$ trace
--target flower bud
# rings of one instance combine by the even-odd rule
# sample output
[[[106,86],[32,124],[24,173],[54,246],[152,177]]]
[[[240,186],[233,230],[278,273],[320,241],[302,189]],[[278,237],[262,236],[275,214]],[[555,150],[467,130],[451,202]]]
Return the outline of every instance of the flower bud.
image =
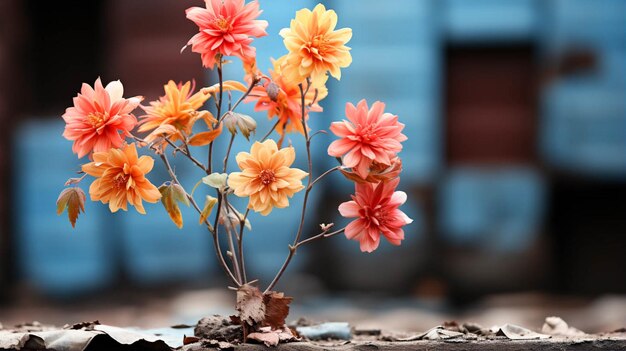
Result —
[[[266,90],[267,94],[270,99],[275,102],[277,101],[278,95],[280,91],[280,87],[274,82],[272,81],[267,85]]]
[[[256,121],[251,117],[247,115],[237,113],[229,111],[223,116],[223,122],[226,127],[232,134],[236,134],[238,129],[240,130],[243,136],[247,139],[249,139],[250,134],[255,132],[257,125]]]

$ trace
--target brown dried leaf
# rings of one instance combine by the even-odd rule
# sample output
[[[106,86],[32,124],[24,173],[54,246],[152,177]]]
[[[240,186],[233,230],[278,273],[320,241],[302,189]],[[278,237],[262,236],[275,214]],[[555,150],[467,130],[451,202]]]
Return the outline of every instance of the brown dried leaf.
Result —
[[[161,201],[163,205],[171,219],[174,223],[179,229],[183,227],[183,223],[182,214],[178,205],[171,183],[167,182],[160,186],[159,190],[162,196]]]
[[[293,298],[291,297],[285,297],[284,293],[274,292],[273,291],[264,295],[265,311],[265,316],[264,325],[269,326],[275,329],[283,328],[285,324],[285,320],[289,313],[289,306]]]
[[[214,196],[207,195],[204,207],[201,212],[199,217],[199,221],[201,225],[203,223],[207,220],[211,213],[213,208],[217,202],[217,198],[213,197]]]
[[[299,340],[293,333],[290,329],[286,327],[277,329],[273,329],[270,327],[261,327],[258,332],[253,332],[248,335],[248,339],[254,340],[263,343],[269,347],[278,345],[279,342],[287,342]]]
[[[71,224],[74,229],[76,221],[80,213],[85,211],[84,207],[86,196],[82,189],[75,187],[71,187],[63,190],[60,194],[57,200],[57,214],[59,215],[67,208],[68,217]]]
[[[222,132],[222,125],[221,123],[217,129],[211,131],[201,132],[194,135],[187,141],[190,146],[204,146],[209,144],[215,140]]]
[[[266,308],[265,307],[263,293],[257,288],[246,283],[237,290],[237,295],[236,308],[239,313],[240,319],[250,325],[254,325],[262,323],[265,317]]]

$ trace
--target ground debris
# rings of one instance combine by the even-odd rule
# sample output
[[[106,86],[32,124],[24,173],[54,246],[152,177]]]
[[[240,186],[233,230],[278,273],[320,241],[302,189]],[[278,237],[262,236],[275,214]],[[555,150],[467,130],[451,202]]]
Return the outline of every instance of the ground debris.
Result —
[[[195,336],[206,340],[214,340],[235,343],[240,342],[243,334],[243,330],[241,326],[230,321],[232,320],[215,314],[214,316],[206,317],[200,320],[194,330]]]

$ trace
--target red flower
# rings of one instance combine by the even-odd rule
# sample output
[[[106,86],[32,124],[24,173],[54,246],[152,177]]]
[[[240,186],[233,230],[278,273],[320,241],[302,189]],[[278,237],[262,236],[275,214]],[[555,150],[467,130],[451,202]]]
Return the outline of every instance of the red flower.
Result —
[[[341,138],[331,143],[328,149],[328,155],[335,157],[343,157],[344,166],[352,168],[362,179],[366,179],[374,162],[390,166],[394,157],[402,150],[401,142],[408,138],[400,132],[404,129],[404,124],[398,122],[398,117],[389,113],[384,113],[385,104],[377,100],[369,110],[366,100],[361,100],[356,107],[349,102],[346,106],[346,113],[347,121],[333,122],[330,128],[333,133]]]
[[[261,37],[267,35],[265,28],[269,25],[267,21],[255,19],[260,15],[259,4],[255,1],[245,4],[245,0],[206,0],[206,8],[193,7],[186,10],[186,17],[199,26],[199,32],[189,40],[188,45],[192,45],[192,51],[201,54],[203,65],[208,68],[212,69],[216,62],[216,55],[235,56],[248,60],[256,56],[255,50],[250,44],[253,37]]]
[[[351,201],[342,203],[339,207],[339,211],[342,216],[349,218],[357,218],[345,228],[345,234],[348,239],[359,241],[361,252],[372,252],[379,246],[381,233],[392,245],[399,245],[404,238],[403,226],[412,223],[411,219],[397,207],[406,202],[407,196],[405,192],[395,190],[399,182],[399,177],[391,181],[376,184],[368,183],[356,183],[356,190]]]

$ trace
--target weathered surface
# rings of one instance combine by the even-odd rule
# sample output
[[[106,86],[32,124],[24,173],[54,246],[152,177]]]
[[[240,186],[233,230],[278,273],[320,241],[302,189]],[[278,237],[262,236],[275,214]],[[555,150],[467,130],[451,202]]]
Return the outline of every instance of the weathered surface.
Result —
[[[533,340],[510,340],[506,339],[492,340],[460,341],[436,341],[428,340],[404,342],[364,341],[313,343],[309,342],[304,342],[281,344],[272,350],[314,351],[329,350],[354,351],[363,351],[378,350],[382,351],[411,350],[422,351],[420,350],[467,351],[479,350],[484,351],[544,351],[583,350],[587,351],[598,350],[609,350],[613,351],[626,350],[626,335],[622,334],[621,336],[605,337],[600,337],[592,341],[569,340],[563,339]],[[263,345],[245,344],[236,346],[232,350],[243,351],[258,351],[269,349]],[[217,350],[217,348],[204,348],[197,345],[187,345],[189,350],[199,351],[210,350]]]

